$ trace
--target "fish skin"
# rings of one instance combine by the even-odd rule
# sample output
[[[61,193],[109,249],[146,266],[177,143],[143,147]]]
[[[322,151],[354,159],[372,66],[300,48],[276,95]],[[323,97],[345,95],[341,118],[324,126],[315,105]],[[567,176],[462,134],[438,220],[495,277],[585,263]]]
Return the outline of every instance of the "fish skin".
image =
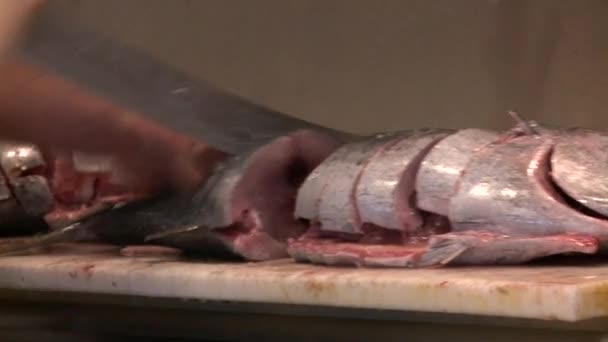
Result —
[[[450,201],[449,218],[455,232],[473,230],[488,230],[496,234],[511,236],[544,236],[568,234],[579,234],[597,237],[602,245],[608,243],[608,222],[589,217],[568,206],[564,199],[557,193],[548,174],[549,160],[556,138],[552,133],[542,135],[514,137],[505,142],[490,145],[472,157],[459,182],[457,191]]]
[[[372,139],[381,139],[385,136],[393,136],[395,132],[383,132],[370,137],[362,137],[357,140],[346,145],[341,146],[328,157],[311,172],[306,178],[298,191],[294,214],[296,218],[316,221],[319,219],[319,208],[323,192],[331,177],[338,163],[348,155],[353,147],[353,144],[360,144]]]
[[[334,158],[327,160],[328,166],[325,171],[326,183],[322,191],[319,203],[318,216],[321,230],[326,231],[354,234],[362,234],[362,227],[354,196],[354,192],[360,175],[372,157],[397,142],[399,133],[393,131],[389,134],[381,134],[365,140],[343,146],[336,152]],[[407,131],[406,135],[412,134]]]
[[[415,205],[412,205],[418,167],[430,149],[453,131],[444,129],[433,129],[429,130],[412,131],[399,136],[397,142],[385,148],[371,158],[362,173],[356,188],[355,195],[357,207],[362,223],[368,223],[388,229],[399,230],[410,233],[414,233],[420,229],[423,224],[423,220]]]
[[[456,185],[460,177],[472,155],[485,146],[499,139],[500,135],[498,132],[482,129],[471,128],[460,130],[448,136],[436,144],[424,158],[417,175],[416,186],[417,207],[422,210],[446,216],[448,215],[450,198],[456,190]]]
[[[195,196],[194,202],[198,204],[192,214],[192,220],[173,225],[172,229],[187,228],[191,226],[196,226],[201,228],[172,236],[162,238],[154,241],[161,244],[192,251],[200,250],[202,246],[212,246],[216,249],[224,248],[235,254],[244,254],[245,259],[260,260],[277,258],[285,256],[285,246],[264,232],[257,233],[250,239],[233,239],[220,233],[221,229],[230,227],[240,221],[248,222],[248,228],[253,228],[262,224],[259,215],[254,211],[247,211],[248,206],[241,198],[249,194],[236,195],[238,188],[248,170],[253,170],[260,167],[260,164],[272,163],[268,160],[260,161],[254,161],[256,153],[260,153],[265,151],[255,151],[249,156],[236,156],[230,160],[216,171],[203,191]],[[260,150],[271,148],[275,154],[282,155],[290,152],[282,149],[289,149],[293,148],[286,137],[281,137]],[[244,247],[254,248],[246,252],[239,251],[239,247]],[[297,228],[296,234],[302,233],[306,229],[302,226]],[[276,174],[268,174],[264,177],[276,177]],[[268,146],[276,145],[276,149]],[[261,202],[267,202],[262,197]],[[298,224],[289,222],[293,225]]]
[[[321,197],[321,194],[326,183],[324,175],[325,175],[329,166],[329,161],[335,159],[335,154],[328,158],[325,162],[320,164],[307,178],[298,192],[294,214],[295,219],[318,220],[318,208]]]
[[[608,133],[579,128],[566,131],[561,134],[554,148],[551,158],[551,175],[556,184],[570,197],[582,205],[604,216],[608,216],[608,180],[605,176],[608,159]]]

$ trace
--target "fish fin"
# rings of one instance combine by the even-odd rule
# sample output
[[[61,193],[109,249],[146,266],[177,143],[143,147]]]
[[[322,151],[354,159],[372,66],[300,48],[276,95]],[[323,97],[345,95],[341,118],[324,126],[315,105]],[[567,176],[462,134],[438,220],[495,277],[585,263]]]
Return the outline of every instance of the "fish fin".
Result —
[[[90,238],[85,234],[81,234],[88,228],[88,223],[97,217],[113,210],[119,209],[121,206],[108,203],[100,203],[62,222],[65,223],[63,227],[55,229],[49,233],[14,239],[0,239],[0,256],[6,256],[25,253],[29,249],[46,247],[57,243],[77,241]]]
[[[437,239],[429,243],[428,249],[420,258],[416,263],[416,267],[440,267],[448,264],[470,248],[471,246],[465,244],[461,241],[450,239]]]
[[[74,240],[72,233],[84,228],[80,222],[75,223],[49,233],[28,237],[13,239],[0,239],[0,256],[8,256],[23,253],[32,248],[40,248],[52,245],[52,244],[64,242],[70,242]]]
[[[540,135],[540,134],[537,129],[538,124],[536,123],[537,122],[524,120],[517,112],[513,111],[508,111],[509,116],[511,116],[517,124],[517,127],[514,129],[518,131],[521,130],[525,135],[532,136]]]
[[[203,228],[203,226],[193,225],[191,226],[174,228],[166,231],[154,234],[149,235],[144,238],[144,241],[147,242],[151,241],[158,240],[168,237],[185,233],[190,232]]]
[[[150,245],[130,245],[122,248],[120,251],[120,255],[127,257],[143,257],[178,256],[183,252],[176,248],[168,247],[164,246]]]
[[[54,229],[69,226],[86,220],[91,217],[95,216],[106,211],[119,208],[121,206],[119,205],[108,202],[100,202],[92,206],[74,213],[68,216],[59,217],[47,216],[45,219],[50,227]]]

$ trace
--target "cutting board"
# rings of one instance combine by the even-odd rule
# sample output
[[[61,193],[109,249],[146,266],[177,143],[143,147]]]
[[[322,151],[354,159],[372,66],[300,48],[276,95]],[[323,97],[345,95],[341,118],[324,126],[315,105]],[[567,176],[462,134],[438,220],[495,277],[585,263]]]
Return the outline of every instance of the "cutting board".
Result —
[[[66,291],[96,294],[132,295],[169,298],[325,306],[349,308],[362,308],[479,315],[569,321],[578,321],[608,315],[608,261],[604,264],[561,266],[479,267],[424,270],[406,269],[361,269],[328,267],[294,263],[289,260],[255,263],[236,263],[201,261],[181,261],[175,258],[158,256],[138,257],[123,257],[111,248],[96,249],[89,245],[89,249],[64,250],[43,255],[0,257],[0,288],[11,289]]]

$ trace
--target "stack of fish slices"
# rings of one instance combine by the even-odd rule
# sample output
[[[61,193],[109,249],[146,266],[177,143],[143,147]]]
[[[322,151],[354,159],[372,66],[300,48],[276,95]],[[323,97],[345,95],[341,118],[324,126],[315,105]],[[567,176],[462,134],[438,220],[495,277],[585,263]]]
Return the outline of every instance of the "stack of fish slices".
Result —
[[[568,253],[597,253],[607,242],[608,223],[605,219],[608,194],[608,178],[602,177],[608,157],[605,152],[608,136],[603,133],[580,129],[562,130],[543,130],[539,133],[526,133],[517,128],[503,133],[480,129],[446,130],[423,130],[394,133],[343,146],[327,159],[314,171],[320,174],[306,180],[300,189],[296,207],[296,217],[307,220],[311,226],[309,232],[289,245],[289,254],[297,260],[323,264],[392,267],[429,267],[450,264],[516,264],[547,256]],[[362,161],[353,165],[348,156],[366,150],[359,146],[368,146]]]

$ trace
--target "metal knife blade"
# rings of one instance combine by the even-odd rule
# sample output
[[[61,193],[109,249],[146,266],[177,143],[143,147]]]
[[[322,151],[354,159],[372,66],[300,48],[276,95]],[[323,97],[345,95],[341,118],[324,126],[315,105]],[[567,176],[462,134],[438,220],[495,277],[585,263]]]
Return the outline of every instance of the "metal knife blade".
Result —
[[[200,140],[222,151],[233,154],[243,153],[279,136],[298,129],[312,129],[324,131],[343,139],[352,139],[353,135],[304,121],[253,103],[195,78],[173,66],[164,63],[136,48],[120,42],[92,29],[69,13],[60,0],[50,2],[35,15],[21,43],[20,50],[29,61],[42,65],[66,78],[87,88],[115,103],[143,114],[149,119],[166,126],[178,132]]]

